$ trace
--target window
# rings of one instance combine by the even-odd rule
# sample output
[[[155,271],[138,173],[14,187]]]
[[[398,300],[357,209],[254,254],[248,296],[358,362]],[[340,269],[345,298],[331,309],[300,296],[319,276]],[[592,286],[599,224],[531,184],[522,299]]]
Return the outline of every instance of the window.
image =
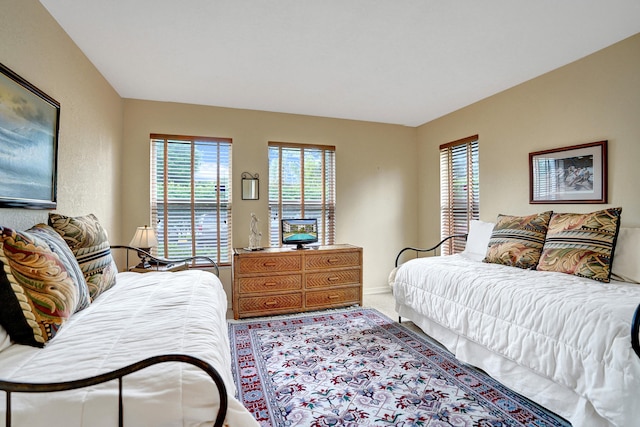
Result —
[[[440,180],[441,200],[441,238],[456,234],[464,234],[468,232],[469,221],[473,219],[479,219],[479,156],[478,135],[445,144],[440,146],[440,168],[441,176]],[[441,252],[446,255],[461,252],[465,246],[465,239],[457,238],[447,242]]]
[[[269,142],[269,200],[270,222],[270,246],[275,247],[281,246],[280,237],[280,219],[285,218],[314,218],[318,220],[319,243],[324,245],[333,244],[335,239],[335,147],[314,145]]]
[[[180,258],[194,256],[207,256],[213,258],[219,265],[230,264],[231,242],[231,140],[220,138],[157,135],[151,134],[151,204],[152,222],[159,239],[158,252],[161,257]]]

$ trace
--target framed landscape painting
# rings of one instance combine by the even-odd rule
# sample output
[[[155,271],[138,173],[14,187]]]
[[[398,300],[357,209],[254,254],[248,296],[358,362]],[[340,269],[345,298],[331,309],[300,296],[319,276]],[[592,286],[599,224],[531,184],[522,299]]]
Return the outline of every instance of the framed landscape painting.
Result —
[[[60,107],[59,103],[19,76],[4,65],[0,63],[0,207],[19,207],[39,209],[51,209],[56,208],[57,147]]]
[[[601,141],[590,143],[529,153],[530,181],[530,203],[607,203],[607,141]]]

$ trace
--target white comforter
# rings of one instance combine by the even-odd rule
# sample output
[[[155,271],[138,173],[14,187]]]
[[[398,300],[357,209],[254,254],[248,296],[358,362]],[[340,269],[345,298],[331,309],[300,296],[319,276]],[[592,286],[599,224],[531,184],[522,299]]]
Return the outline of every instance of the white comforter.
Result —
[[[620,282],[602,283],[566,274],[534,271],[472,261],[461,255],[415,259],[402,265],[395,276],[394,293],[398,306],[405,306],[450,330],[540,375],[565,386],[589,401],[600,416],[617,426],[640,426],[640,360],[630,346],[630,325],[634,310],[640,302],[640,285]]]
[[[104,373],[152,356],[163,354],[186,354],[206,360],[219,371],[226,385],[229,401],[229,408],[226,421],[231,427],[258,425],[248,411],[234,398],[235,388],[231,372],[230,355],[226,318],[227,298],[217,277],[210,273],[195,270],[172,273],[119,273],[115,287],[98,297],[90,307],[72,316],[52,341],[42,349],[14,344],[0,352],[0,378],[13,381],[40,382],[66,381]],[[190,365],[171,362],[153,366],[124,378],[124,421],[126,426],[189,426],[212,425],[219,402],[218,394],[212,381],[207,374]],[[77,426],[96,427],[117,425],[117,381],[79,390],[45,394],[13,394],[13,426]],[[0,412],[3,424],[5,407],[1,403]]]

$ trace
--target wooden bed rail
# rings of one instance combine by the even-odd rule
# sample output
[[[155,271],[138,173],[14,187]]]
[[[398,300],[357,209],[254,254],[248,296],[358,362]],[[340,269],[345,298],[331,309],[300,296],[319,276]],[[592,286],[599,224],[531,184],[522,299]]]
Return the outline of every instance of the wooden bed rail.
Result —
[[[462,238],[466,239],[468,234],[457,234],[446,237],[437,244],[430,248],[419,248],[407,247],[402,249],[398,254],[395,261],[395,267],[397,268],[399,265],[399,260],[403,252],[411,250],[416,252],[416,256],[420,252],[426,252],[433,251],[435,256],[437,253],[437,249],[446,242],[451,239],[458,238]]]
[[[190,364],[199,368],[209,375],[217,387],[220,398],[220,406],[216,416],[214,427],[222,427],[228,407],[228,400],[225,385],[219,373],[210,364],[192,356],[177,354],[170,354],[151,357],[114,371],[99,375],[82,379],[64,382],[50,383],[29,383],[13,382],[0,380],[0,390],[6,391],[6,418],[5,423],[6,427],[11,427],[11,393],[42,393],[63,391],[82,388],[118,379],[118,426],[123,427],[123,410],[122,381],[123,377],[130,374],[156,364],[168,362],[180,362]]]
[[[205,256],[197,256],[178,259],[167,259],[155,256],[139,248],[123,245],[111,245],[111,249],[126,249],[126,267],[129,268],[129,251],[133,251],[137,253],[139,257],[143,258],[143,260],[149,263],[152,267],[185,262],[191,262],[199,260],[207,261],[206,267],[213,267],[216,275],[219,276],[219,268],[216,262],[212,258]]]
[[[639,358],[640,356],[640,335],[639,337],[640,331],[640,303],[634,313],[631,329],[631,341],[632,347]]]

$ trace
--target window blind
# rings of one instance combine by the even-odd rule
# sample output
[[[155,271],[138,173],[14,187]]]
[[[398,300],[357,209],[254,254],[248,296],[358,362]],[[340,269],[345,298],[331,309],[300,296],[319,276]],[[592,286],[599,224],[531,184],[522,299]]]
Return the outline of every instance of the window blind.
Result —
[[[446,144],[440,145],[440,160],[441,220],[441,237],[444,238],[451,235],[468,233],[469,221],[473,219],[479,219],[479,152],[478,135],[469,137]],[[465,239],[457,238],[447,242],[442,249],[442,253],[446,255],[463,251],[465,246]]]
[[[318,220],[319,243],[324,245],[333,244],[335,239],[335,146],[297,144],[291,143],[269,142],[269,200],[270,222],[269,226],[270,246],[275,247],[281,246],[280,237],[281,218],[314,218]]]
[[[151,134],[151,206],[152,222],[159,239],[158,252],[162,257],[179,258],[194,256],[205,256],[213,258],[219,265],[231,264],[231,139]]]

